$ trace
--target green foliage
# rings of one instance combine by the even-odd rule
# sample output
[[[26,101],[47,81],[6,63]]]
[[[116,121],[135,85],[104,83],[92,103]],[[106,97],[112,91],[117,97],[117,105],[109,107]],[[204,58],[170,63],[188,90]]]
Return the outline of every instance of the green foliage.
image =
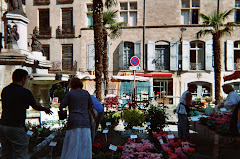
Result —
[[[114,128],[118,125],[120,117],[120,112],[116,113],[111,113],[106,115],[106,114],[102,116],[100,123],[102,128],[104,129],[108,126],[106,126],[106,122],[111,122],[111,125],[109,127],[113,129]]]
[[[58,97],[60,103],[63,99],[65,94],[65,92],[61,84],[59,82],[56,86],[56,88],[53,92],[55,97]]]
[[[151,125],[150,126],[153,131],[157,132],[161,130],[165,127],[166,121],[167,115],[166,117],[165,109],[164,105],[157,104],[153,105],[155,104],[150,104],[149,108],[146,113],[146,121],[151,123]]]
[[[145,122],[145,118],[143,112],[138,109],[129,109],[131,110],[127,110],[123,111],[122,117],[125,122],[128,122],[128,128],[131,128],[133,126],[143,126],[141,125]]]

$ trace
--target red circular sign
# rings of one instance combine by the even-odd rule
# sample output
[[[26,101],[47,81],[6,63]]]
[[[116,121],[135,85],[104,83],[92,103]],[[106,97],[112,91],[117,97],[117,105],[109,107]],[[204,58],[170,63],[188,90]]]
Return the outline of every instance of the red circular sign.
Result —
[[[138,66],[140,62],[139,58],[137,56],[133,56],[130,60],[131,65],[134,66]]]

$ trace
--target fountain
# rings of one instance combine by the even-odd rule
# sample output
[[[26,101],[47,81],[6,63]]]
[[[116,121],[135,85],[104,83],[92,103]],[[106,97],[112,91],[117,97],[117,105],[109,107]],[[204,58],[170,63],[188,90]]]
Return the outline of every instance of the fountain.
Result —
[[[38,34],[37,30],[34,30],[32,36],[32,48],[31,53],[28,49],[27,34],[27,26],[29,21],[25,14],[19,5],[19,9],[8,5],[8,10],[4,14],[2,18],[4,22],[4,43],[5,41],[4,49],[1,50],[0,57],[0,88],[1,90],[6,86],[11,83],[12,79],[12,74],[15,69],[21,68],[27,70],[31,78],[25,86],[32,91],[35,98],[37,102],[39,102],[44,106],[50,106],[50,94],[49,92],[53,84],[63,81],[68,81],[68,75],[62,75],[60,79],[56,74],[52,74],[48,73],[48,69],[52,67],[51,63],[42,53],[42,47],[40,43],[37,38]]]

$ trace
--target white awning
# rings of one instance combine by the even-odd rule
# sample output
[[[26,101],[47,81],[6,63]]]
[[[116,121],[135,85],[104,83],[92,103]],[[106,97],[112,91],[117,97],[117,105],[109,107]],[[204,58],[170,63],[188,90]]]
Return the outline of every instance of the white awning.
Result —
[[[117,80],[134,80],[134,76],[132,75],[128,75],[130,76],[113,76],[110,78]],[[135,80],[138,81],[150,81],[151,79],[152,78],[140,76],[135,76]]]

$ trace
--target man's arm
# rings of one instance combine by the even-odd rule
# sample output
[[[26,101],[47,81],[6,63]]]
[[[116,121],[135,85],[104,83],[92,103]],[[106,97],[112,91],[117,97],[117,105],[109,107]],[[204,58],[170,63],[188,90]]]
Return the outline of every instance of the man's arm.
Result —
[[[50,116],[53,112],[49,109],[51,108],[44,107],[42,106],[38,103],[37,103],[33,105],[32,108],[39,111],[45,111],[46,114],[50,114]]]

